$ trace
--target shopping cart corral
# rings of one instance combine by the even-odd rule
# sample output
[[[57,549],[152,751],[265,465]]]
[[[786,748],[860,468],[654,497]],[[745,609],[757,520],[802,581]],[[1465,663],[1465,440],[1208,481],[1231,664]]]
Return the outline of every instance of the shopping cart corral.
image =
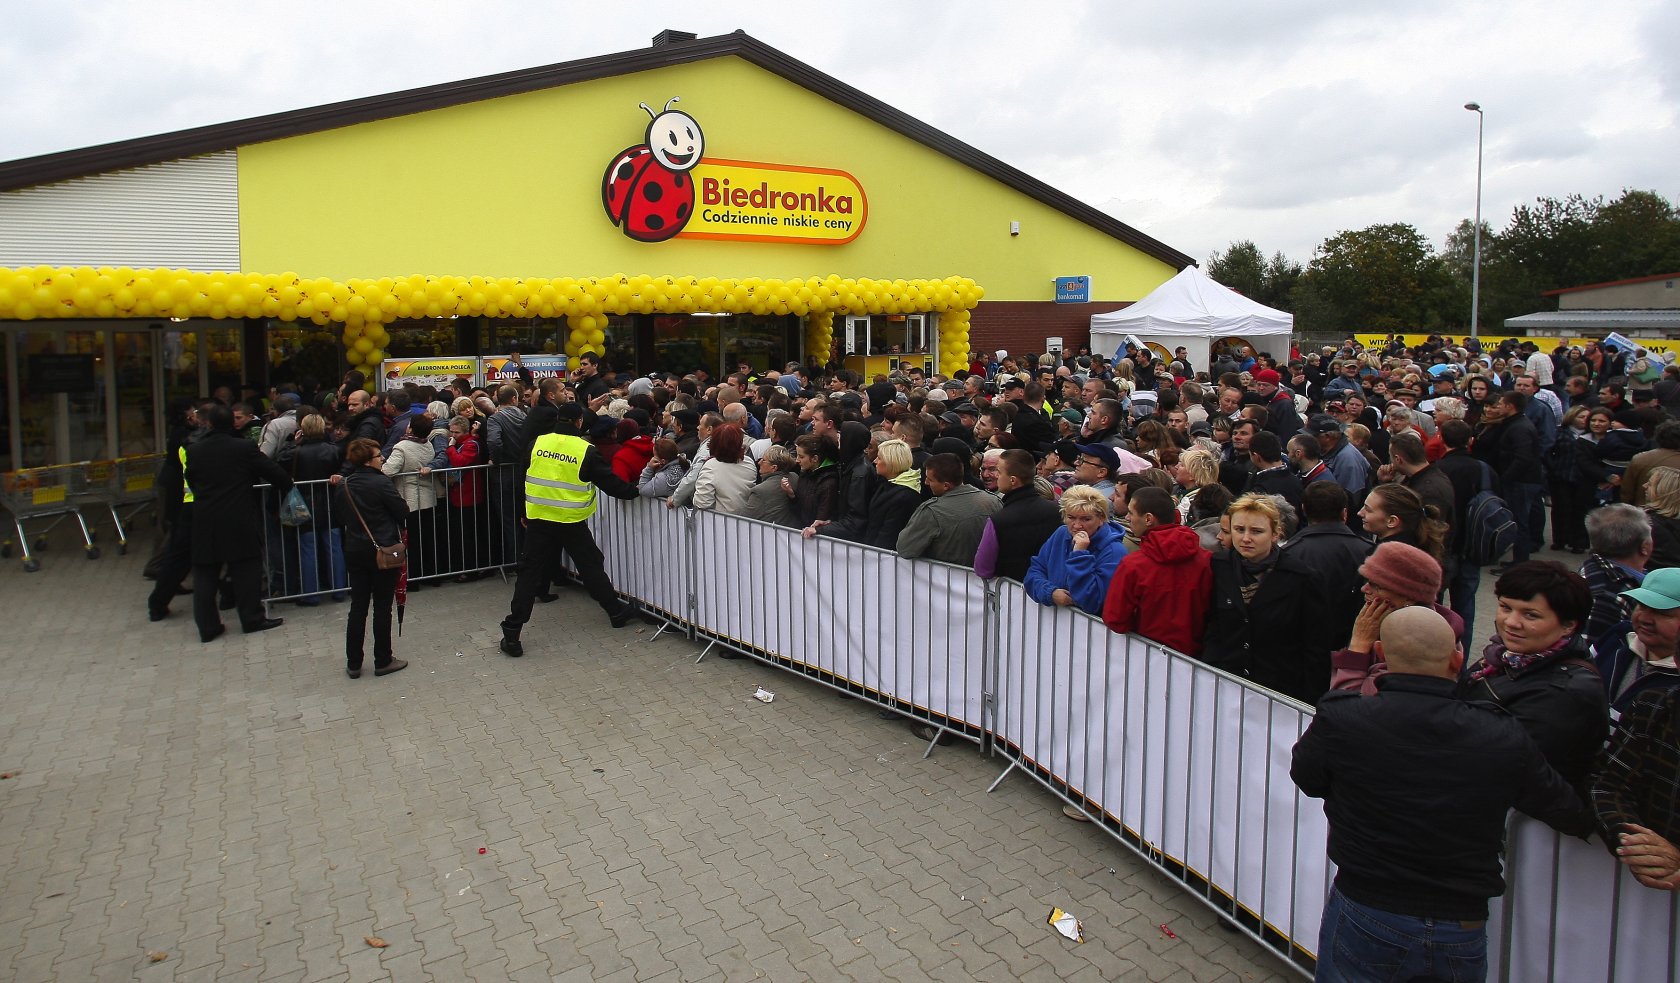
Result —
[[[41,567],[35,553],[47,550],[47,536],[67,517],[74,517],[81,531],[86,558],[95,559],[100,555],[93,534],[81,510],[88,486],[87,478],[90,461],[74,464],[26,469],[0,475],[0,503],[10,515],[17,538],[8,537],[0,545],[0,558],[10,558],[15,545],[21,548],[25,572],[35,572]],[[33,546],[25,523],[51,519],[44,528],[33,529]]]
[[[157,473],[164,458],[162,454],[146,454],[125,457],[112,461],[86,463],[86,491],[80,497],[87,504],[108,511],[116,533],[118,552],[126,555],[128,542],[128,528],[139,513],[156,506],[155,487]]]

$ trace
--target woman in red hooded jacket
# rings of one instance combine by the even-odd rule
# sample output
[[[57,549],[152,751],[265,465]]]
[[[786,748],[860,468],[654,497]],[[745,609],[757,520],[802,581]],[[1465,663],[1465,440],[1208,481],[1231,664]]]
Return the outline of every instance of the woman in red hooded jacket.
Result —
[[[480,576],[475,572],[484,565],[484,548],[490,532],[484,527],[487,518],[482,507],[485,495],[485,472],[481,469],[448,472],[447,478],[450,511],[444,562],[463,572],[456,577],[456,582],[467,582]],[[472,419],[457,415],[449,423],[450,439],[446,451],[450,468],[467,468],[486,463],[486,456],[479,438],[475,436]]]
[[[634,485],[653,456],[653,437],[647,431],[647,413],[639,409],[631,409],[617,425],[615,438],[620,444],[610,460],[614,473],[627,482]]]

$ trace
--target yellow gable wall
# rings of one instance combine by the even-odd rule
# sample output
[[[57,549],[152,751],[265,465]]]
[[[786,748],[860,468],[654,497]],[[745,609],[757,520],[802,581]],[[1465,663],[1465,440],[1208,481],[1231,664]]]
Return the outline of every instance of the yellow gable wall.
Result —
[[[738,58],[729,57],[479,102],[239,148],[242,268],[344,279],[414,274],[509,276],[598,276],[624,272],[791,278],[817,275],[894,278],[970,276],[985,288],[987,300],[1051,300],[1055,275],[1090,274],[1094,301],[1136,301],[1177,270],[926,147]],[[642,141],[648,120],[638,102],[660,108],[672,94],[704,130],[706,156],[841,169],[857,177],[868,198],[868,223],[854,243],[837,246],[676,239],[652,244],[633,241],[612,225],[600,201],[602,174],[618,152]],[[1022,235],[1010,237],[1009,222],[1020,221]]]

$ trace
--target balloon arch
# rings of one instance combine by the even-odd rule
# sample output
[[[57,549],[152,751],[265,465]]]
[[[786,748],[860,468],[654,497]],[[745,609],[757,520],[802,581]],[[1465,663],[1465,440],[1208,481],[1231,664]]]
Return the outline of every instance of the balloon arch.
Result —
[[[939,314],[939,370],[947,375],[968,366],[970,313],[985,293],[971,278],[893,280],[829,276],[788,279],[615,274],[603,277],[530,278],[416,275],[340,281],[294,274],[212,273],[185,270],[38,266],[18,269],[0,268],[0,319],[152,317],[233,319],[262,318],[341,325],[346,362],[357,367],[378,367],[390,340],[384,324],[401,319],[467,316],[502,317],[565,317],[569,329],[564,351],[571,357],[601,350],[609,315],[706,313],[802,316],[806,319],[806,352],[831,351],[835,315],[934,313]]]

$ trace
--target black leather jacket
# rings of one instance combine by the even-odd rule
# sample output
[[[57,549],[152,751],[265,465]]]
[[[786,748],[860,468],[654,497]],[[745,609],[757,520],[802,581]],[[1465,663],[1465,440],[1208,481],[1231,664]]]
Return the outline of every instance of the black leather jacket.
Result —
[[[345,552],[372,553],[376,544],[368,540],[369,531],[379,545],[390,545],[398,541],[408,508],[389,477],[372,467],[360,467],[348,474],[340,486],[336,508],[344,518],[343,547]],[[354,495],[354,509],[349,497]]]
[[[1396,914],[1454,920],[1485,920],[1488,899],[1504,892],[1500,858],[1505,840],[1507,810],[1515,808],[1572,835],[1587,835],[1593,819],[1583,800],[1552,767],[1517,722],[1496,707],[1457,699],[1451,679],[1390,672],[1377,680],[1378,695],[1366,698],[1345,690],[1325,694],[1311,725],[1294,748],[1291,776],[1304,794],[1324,800],[1329,827],[1328,855],[1339,867],[1335,885],[1351,900]]]

